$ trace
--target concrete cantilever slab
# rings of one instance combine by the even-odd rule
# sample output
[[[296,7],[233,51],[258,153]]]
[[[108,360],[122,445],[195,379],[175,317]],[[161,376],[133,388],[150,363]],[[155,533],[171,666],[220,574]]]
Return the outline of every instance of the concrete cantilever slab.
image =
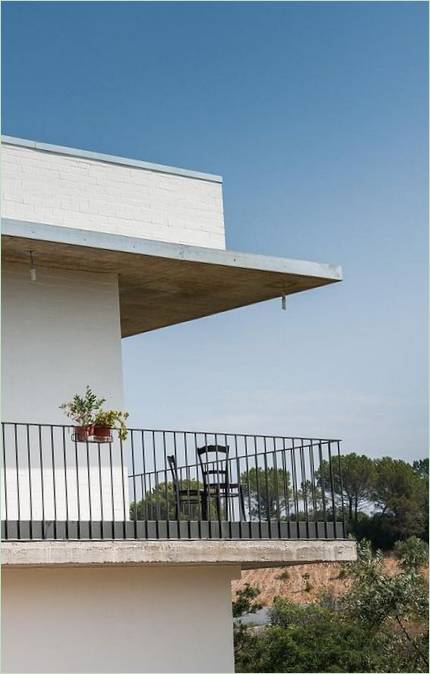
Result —
[[[194,566],[205,565],[236,565],[242,568],[258,568],[309,563],[351,561],[356,560],[356,542],[352,540],[244,540],[240,541],[222,540],[192,540],[186,541],[158,540],[154,541],[53,541],[27,542],[6,542],[2,544],[2,563],[3,567],[56,566],[126,566],[146,565],[155,566],[178,565]]]
[[[3,259],[15,262],[28,263],[28,250],[32,249],[38,266],[69,268],[75,270],[117,273],[119,280],[122,337],[125,337],[263,301],[342,281],[341,267],[334,265],[257,255],[226,250],[169,243],[152,240],[14,220],[4,219],[2,227]]]

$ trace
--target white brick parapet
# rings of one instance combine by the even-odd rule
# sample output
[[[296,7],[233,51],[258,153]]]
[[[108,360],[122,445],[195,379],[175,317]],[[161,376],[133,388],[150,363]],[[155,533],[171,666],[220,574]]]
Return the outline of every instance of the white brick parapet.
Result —
[[[225,240],[221,178],[217,176],[112,156],[43,144],[6,137],[3,141],[2,156],[2,217],[18,220],[36,222],[66,227],[214,248],[225,249]]]

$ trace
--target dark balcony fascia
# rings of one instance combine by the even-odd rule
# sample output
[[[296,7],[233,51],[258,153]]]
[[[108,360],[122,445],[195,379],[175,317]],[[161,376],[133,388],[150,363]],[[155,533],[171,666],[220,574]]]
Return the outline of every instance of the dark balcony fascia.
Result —
[[[1,540],[16,541],[45,540],[77,541],[132,540],[264,540],[347,540],[342,522],[288,522],[275,520],[263,522],[211,521],[143,520],[129,520],[124,522],[94,521],[1,521]]]

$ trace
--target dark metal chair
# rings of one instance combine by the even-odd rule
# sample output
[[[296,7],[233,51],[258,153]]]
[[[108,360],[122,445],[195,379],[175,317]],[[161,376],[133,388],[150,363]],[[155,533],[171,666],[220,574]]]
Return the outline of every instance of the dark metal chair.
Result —
[[[244,521],[246,520],[244,502],[244,497],[242,487],[240,483],[231,482],[229,475],[229,447],[218,445],[208,445],[197,449],[200,464],[202,473],[203,483],[202,516],[203,520],[209,519],[209,507],[211,499],[215,500],[218,519],[221,520],[221,499],[224,498],[226,506],[226,515],[228,516],[230,500],[235,497],[239,499],[239,506],[241,515]]]
[[[178,521],[184,504],[201,506],[204,499],[204,490],[197,488],[185,488],[181,487],[181,482],[178,476],[178,470],[175,455],[171,455],[167,457],[170,469],[172,474],[175,499],[176,518]],[[191,507],[188,511],[191,512]]]

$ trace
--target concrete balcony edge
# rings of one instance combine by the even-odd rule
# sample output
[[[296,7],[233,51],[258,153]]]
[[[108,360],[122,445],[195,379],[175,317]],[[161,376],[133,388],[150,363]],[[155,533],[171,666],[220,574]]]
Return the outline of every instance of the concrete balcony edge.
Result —
[[[356,543],[352,540],[245,540],[238,541],[225,540],[135,540],[131,541],[50,541],[6,542],[2,543],[1,563],[4,569],[10,567],[85,566],[134,566],[138,565],[155,566],[185,565],[190,566],[205,565],[230,565],[239,566],[244,569],[283,566],[311,563],[352,561],[356,559]]]

